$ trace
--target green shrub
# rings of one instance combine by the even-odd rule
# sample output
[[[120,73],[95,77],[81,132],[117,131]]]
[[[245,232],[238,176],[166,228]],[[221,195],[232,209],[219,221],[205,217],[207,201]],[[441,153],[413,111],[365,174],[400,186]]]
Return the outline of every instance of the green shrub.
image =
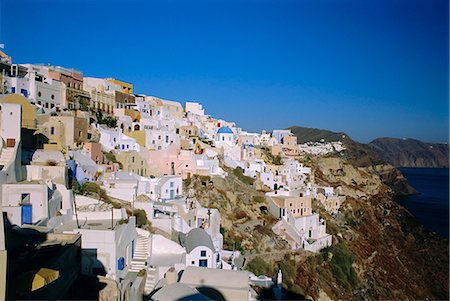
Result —
[[[139,209],[135,209],[134,212],[134,216],[136,216],[136,223],[137,227],[141,227],[147,224],[148,222],[147,216],[145,210]]]
[[[265,202],[265,198],[264,196],[256,195],[257,196],[253,196],[253,201],[257,203],[263,203]]]
[[[254,273],[256,276],[263,275],[272,275],[273,273],[272,266],[261,258],[262,257],[255,257],[249,262],[247,264],[245,268],[247,270]]]
[[[293,282],[295,279],[297,275],[297,269],[296,264],[294,260],[285,260],[281,262],[280,262],[279,266],[282,272],[283,278],[287,280],[289,280],[289,282]]]
[[[327,248],[322,251],[322,259],[329,261],[332,273],[335,279],[342,285],[347,288],[354,286],[358,281],[357,275],[352,265],[355,259],[355,255],[350,250],[345,242],[342,242],[331,246]],[[328,256],[331,252],[332,256]]]
[[[272,162],[274,165],[283,165],[281,157],[278,155],[276,156],[274,156]]]
[[[253,185],[255,179],[252,178],[244,175],[243,173],[243,169],[240,167],[238,167],[233,170],[233,174],[242,182],[248,185]]]
[[[191,178],[188,178],[183,180],[184,187],[188,187],[191,183]]]

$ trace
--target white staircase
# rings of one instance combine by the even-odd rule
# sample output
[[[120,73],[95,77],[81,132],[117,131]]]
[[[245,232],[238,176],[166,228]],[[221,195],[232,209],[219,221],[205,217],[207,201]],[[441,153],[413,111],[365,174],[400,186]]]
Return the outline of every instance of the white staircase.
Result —
[[[144,294],[147,295],[151,293],[155,287],[157,280],[157,273],[156,269],[152,267],[148,267],[147,272],[147,277],[144,290]]]
[[[138,233],[137,238],[135,242],[134,253],[133,259],[131,261],[131,266],[129,270],[129,271],[134,272],[138,272],[143,269],[147,269],[147,262],[149,254],[149,238],[142,234]]]
[[[10,148],[4,148],[1,150],[0,157],[0,165],[6,166],[7,165],[12,161],[14,153],[14,148],[12,147]]]
[[[134,256],[131,262],[131,266],[129,271],[134,272],[138,272],[143,269],[146,269],[147,273],[145,284],[144,293],[146,295],[153,291],[157,281],[157,270],[153,267],[148,266],[148,260],[150,253],[149,247],[150,233],[147,231],[141,229],[137,229],[138,234],[135,243]]]

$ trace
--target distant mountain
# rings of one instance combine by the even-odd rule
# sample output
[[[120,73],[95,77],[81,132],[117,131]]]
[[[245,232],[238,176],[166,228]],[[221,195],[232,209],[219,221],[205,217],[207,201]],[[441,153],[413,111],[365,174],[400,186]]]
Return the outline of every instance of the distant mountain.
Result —
[[[449,144],[429,143],[425,143],[418,140],[412,139],[382,138],[377,138],[368,144],[369,147],[375,151],[378,155],[391,164],[398,167],[427,167],[431,168],[440,167],[449,168]]]
[[[320,142],[323,138],[323,140],[328,142],[339,141],[344,142],[347,135],[342,132],[334,132],[327,130],[320,129],[314,128],[310,128],[297,126],[293,126],[286,129],[292,130],[292,133],[296,135],[298,143],[315,142]]]

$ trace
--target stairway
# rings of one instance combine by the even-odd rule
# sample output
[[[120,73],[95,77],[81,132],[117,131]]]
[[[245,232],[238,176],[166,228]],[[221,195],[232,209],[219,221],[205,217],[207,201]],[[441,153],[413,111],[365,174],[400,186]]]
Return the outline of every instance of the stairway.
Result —
[[[134,272],[138,272],[143,269],[147,269],[147,262],[149,254],[149,237],[146,236],[139,233],[138,232],[137,238],[135,242],[135,246],[133,259],[131,261],[131,266],[129,270],[129,271]]]
[[[148,259],[150,252],[149,248],[150,233],[147,231],[141,229],[137,229],[138,234],[135,243],[134,257],[131,261],[131,266],[129,271],[134,272],[138,272],[143,269],[147,269],[147,274],[145,283],[144,294],[147,295],[152,292],[156,284],[157,280],[157,272],[155,268],[147,265]]]
[[[151,293],[155,287],[157,280],[156,273],[157,275],[156,269],[152,267],[148,267],[147,272],[147,277],[144,290],[144,294],[147,295]]]
[[[12,161],[14,153],[14,148],[12,147],[10,148],[4,148],[1,150],[0,159],[0,165],[6,166],[7,165]]]

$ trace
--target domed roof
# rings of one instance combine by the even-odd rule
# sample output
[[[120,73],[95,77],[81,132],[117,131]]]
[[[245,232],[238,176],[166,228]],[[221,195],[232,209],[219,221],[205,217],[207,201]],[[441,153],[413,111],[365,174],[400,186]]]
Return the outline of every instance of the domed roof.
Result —
[[[222,127],[216,132],[219,134],[233,134],[233,131],[228,127]]]

